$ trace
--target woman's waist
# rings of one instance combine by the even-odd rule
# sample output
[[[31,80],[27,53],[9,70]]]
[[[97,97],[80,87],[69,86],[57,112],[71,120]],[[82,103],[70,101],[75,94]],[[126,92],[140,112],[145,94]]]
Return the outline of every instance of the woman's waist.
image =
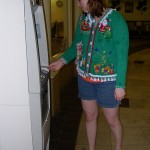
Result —
[[[116,76],[118,75],[114,74],[96,74],[89,72],[87,72],[79,68],[78,67],[77,65],[77,69],[78,75],[79,75],[85,80],[89,82],[101,82],[112,81],[116,81]]]

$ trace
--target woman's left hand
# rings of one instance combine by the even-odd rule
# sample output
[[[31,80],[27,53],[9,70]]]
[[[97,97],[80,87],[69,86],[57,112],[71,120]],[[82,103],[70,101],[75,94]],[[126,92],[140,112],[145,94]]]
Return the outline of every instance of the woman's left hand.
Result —
[[[119,101],[120,101],[124,98],[125,94],[125,89],[123,88],[116,88],[115,91],[115,99]]]

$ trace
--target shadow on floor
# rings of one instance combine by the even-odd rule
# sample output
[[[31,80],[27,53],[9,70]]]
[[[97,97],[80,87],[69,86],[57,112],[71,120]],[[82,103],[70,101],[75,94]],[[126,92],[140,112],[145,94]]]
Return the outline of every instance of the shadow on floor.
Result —
[[[82,108],[81,105],[80,100],[77,96],[77,89],[78,91],[77,84],[77,80],[75,77],[70,84],[61,92],[61,98],[60,111],[52,120],[51,131],[50,150],[73,150],[75,146],[78,128],[79,125],[82,112]]]

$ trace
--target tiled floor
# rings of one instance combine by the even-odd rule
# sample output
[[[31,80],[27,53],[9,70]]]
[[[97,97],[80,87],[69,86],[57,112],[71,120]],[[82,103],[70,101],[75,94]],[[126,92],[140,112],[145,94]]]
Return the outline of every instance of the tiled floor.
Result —
[[[145,48],[150,46],[150,41],[144,41],[133,40],[131,48],[129,58],[127,77],[126,92],[126,98],[122,105],[120,108],[120,115],[123,126],[124,134],[123,146],[123,150],[146,150],[150,149],[150,88],[150,69],[149,71],[150,65],[150,48]],[[51,135],[50,150],[88,150],[88,145],[86,136],[85,125],[85,116],[82,112],[80,101],[77,97],[77,88],[76,79],[74,79],[62,93],[62,99],[61,110],[56,117],[53,118],[52,124]],[[114,139],[102,113],[101,108],[99,110],[98,126],[98,130],[96,144],[96,150],[115,150],[114,145]],[[139,49],[140,46],[143,50]]]

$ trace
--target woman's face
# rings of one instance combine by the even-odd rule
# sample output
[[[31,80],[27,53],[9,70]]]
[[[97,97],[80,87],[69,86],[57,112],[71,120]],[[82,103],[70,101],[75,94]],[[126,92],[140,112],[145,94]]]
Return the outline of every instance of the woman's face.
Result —
[[[87,6],[88,0],[77,0],[78,6],[86,13],[88,13],[88,4]]]

